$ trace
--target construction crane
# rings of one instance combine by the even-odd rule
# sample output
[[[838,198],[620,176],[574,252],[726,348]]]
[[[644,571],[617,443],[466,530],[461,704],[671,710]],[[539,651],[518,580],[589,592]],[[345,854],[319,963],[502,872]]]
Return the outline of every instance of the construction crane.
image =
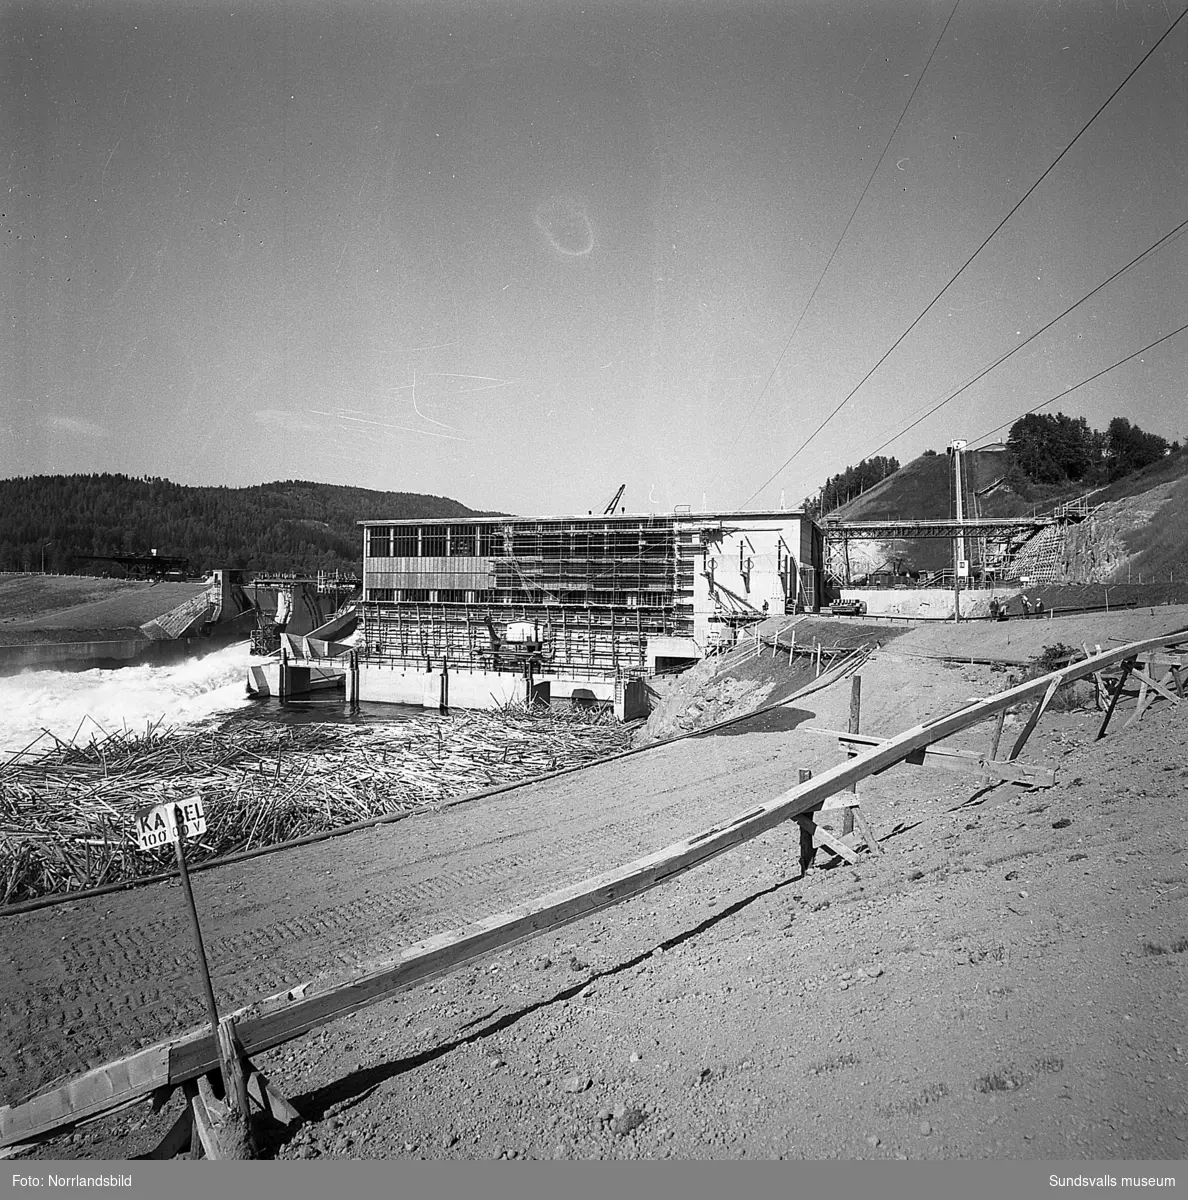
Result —
[[[625,490],[625,483],[619,485],[619,487],[612,499],[604,510],[604,515],[608,515],[613,514]]]

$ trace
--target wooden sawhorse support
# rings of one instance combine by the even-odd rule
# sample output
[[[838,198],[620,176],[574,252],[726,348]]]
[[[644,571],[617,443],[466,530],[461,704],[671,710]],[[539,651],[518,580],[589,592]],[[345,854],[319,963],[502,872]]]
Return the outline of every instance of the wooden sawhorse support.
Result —
[[[1110,697],[1102,723],[1096,736],[1100,740],[1105,734],[1116,707],[1123,695],[1136,694],[1125,691],[1126,685],[1132,678],[1138,681],[1136,708],[1123,726],[1128,728],[1139,721],[1156,696],[1162,697],[1177,706],[1183,697],[1183,672],[1185,665],[1185,656],[1165,652],[1161,654],[1151,652],[1123,660],[1119,677],[1115,680],[1098,673],[1098,683]],[[1168,674],[1162,677],[1157,673],[1161,670],[1167,670]]]
[[[301,1119],[297,1110],[271,1086],[266,1076],[245,1057],[235,1036],[233,1018],[221,1019],[218,1030],[221,1067],[218,1075],[204,1075],[181,1084],[187,1105],[159,1144],[144,1157],[150,1159],[169,1159],[179,1157],[218,1159],[241,1159],[256,1157],[251,1125],[253,1112],[261,1113],[286,1126]],[[168,1086],[153,1095],[153,1110],[159,1112],[175,1089]],[[223,1099],[216,1096],[215,1081],[221,1084]]]
[[[885,853],[868,821],[859,806],[858,796],[854,793],[840,792],[828,798],[819,806],[794,818],[800,829],[800,862],[802,873],[811,866],[817,850],[823,848],[832,852],[849,864],[854,865],[858,860],[856,850],[840,836],[818,825],[815,819],[821,812],[843,810],[858,827],[871,851],[880,855]],[[812,771],[801,768],[798,781],[803,783],[812,778]]]

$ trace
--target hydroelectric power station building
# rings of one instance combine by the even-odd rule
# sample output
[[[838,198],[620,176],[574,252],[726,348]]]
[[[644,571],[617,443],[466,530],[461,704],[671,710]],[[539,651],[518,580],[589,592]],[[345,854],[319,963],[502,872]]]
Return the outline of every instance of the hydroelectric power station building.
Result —
[[[566,517],[488,517],[463,521],[360,521],[363,531],[363,588],[355,653],[360,700],[482,708],[531,697],[613,701],[623,717],[642,708],[644,676],[694,662],[733,639],[737,628],[771,615],[819,608],[823,534],[806,514],[785,512],[697,513],[680,509],[665,515],[610,514]]]

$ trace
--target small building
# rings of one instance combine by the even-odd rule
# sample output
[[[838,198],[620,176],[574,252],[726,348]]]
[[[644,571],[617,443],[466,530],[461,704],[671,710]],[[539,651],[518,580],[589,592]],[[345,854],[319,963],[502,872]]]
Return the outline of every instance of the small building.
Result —
[[[644,676],[694,663],[719,646],[732,643],[738,628],[772,615],[819,608],[823,538],[813,519],[799,512],[697,513],[682,509],[663,515],[612,514],[565,517],[483,517],[464,521],[363,521],[363,573],[357,653],[360,699],[429,704],[435,699],[460,707],[489,707],[532,696],[604,701],[621,699]]]

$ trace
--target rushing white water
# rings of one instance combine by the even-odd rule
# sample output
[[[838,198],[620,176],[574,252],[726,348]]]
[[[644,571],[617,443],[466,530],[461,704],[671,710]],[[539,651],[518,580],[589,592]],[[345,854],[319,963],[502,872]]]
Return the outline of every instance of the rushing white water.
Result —
[[[189,726],[252,704],[246,692],[247,666],[252,660],[246,641],[204,656],[163,665],[142,665],[113,669],[94,669],[81,672],[31,671],[0,679],[0,752],[15,752],[27,746],[45,729],[64,742],[75,740],[83,744],[118,729],[142,731],[150,724],[161,721],[168,727]]]

